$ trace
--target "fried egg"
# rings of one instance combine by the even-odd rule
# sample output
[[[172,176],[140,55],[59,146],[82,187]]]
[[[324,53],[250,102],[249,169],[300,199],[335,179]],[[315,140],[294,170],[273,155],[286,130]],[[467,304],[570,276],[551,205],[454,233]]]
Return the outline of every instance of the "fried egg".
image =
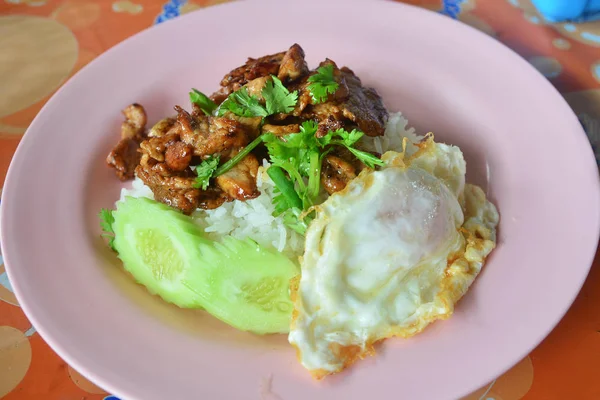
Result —
[[[409,337],[418,333],[435,320],[448,318],[453,312],[455,303],[463,296],[481,269],[486,257],[495,247],[498,212],[479,187],[465,183],[466,165],[460,148],[435,142],[430,134],[418,143],[410,143],[405,139],[403,152],[387,152],[382,158],[388,166],[376,171],[365,169],[340,192],[334,194],[316,208],[317,215],[307,231],[305,249],[301,262],[302,272],[300,280],[291,286],[294,308],[289,340],[297,350],[299,360],[316,379],[342,370],[357,360],[373,353],[373,343],[392,336]]]

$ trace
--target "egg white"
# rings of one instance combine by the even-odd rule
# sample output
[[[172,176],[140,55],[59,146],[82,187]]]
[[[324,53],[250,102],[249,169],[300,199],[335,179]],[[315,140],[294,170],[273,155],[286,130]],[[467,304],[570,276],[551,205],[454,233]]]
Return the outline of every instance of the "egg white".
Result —
[[[333,195],[317,208],[317,215],[307,231],[301,278],[291,289],[295,306],[289,337],[290,343],[296,347],[301,363],[317,378],[340,371],[358,359],[373,353],[373,343],[392,336],[409,337],[421,331],[431,322],[449,317],[453,311],[454,305],[466,291],[481,269],[486,257],[495,246],[498,212],[480,188],[465,183],[466,164],[459,148],[434,142],[432,135],[417,143],[405,143],[404,153],[388,152],[382,157],[388,166],[379,171],[365,170],[342,191]]]

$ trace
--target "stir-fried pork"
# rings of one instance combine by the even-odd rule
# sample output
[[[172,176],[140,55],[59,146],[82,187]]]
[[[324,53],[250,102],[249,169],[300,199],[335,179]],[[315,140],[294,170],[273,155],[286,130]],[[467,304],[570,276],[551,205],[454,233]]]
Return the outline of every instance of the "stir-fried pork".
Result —
[[[277,136],[282,136],[293,133],[298,133],[300,130],[300,124],[278,125],[265,124],[262,128],[262,133],[270,133]]]
[[[287,51],[261,57],[257,59],[249,58],[245,64],[229,72],[221,81],[221,88],[210,96],[218,105],[231,93],[239,89],[251,81],[272,75],[278,76],[280,80],[290,82],[299,78],[308,73],[308,67],[304,58],[304,51],[298,44],[294,44]]]
[[[236,200],[245,200],[256,197],[260,194],[256,187],[256,176],[258,168],[258,162],[255,156],[251,154],[243,159],[230,170],[216,179],[217,186],[202,190],[196,187],[196,174],[189,168],[194,156],[202,159],[212,155],[219,155],[223,160],[227,160],[239,152],[248,142],[248,120],[246,125],[233,119],[222,117],[212,117],[196,113],[191,114],[179,107],[175,107],[178,114],[176,120],[177,129],[165,123],[159,131],[168,131],[149,138],[141,143],[142,161],[135,172],[152,190],[157,200],[179,209],[188,214],[199,208],[216,208],[226,201]]]
[[[330,194],[340,191],[345,188],[348,182],[356,177],[356,170],[352,164],[335,155],[330,154],[325,156],[321,173],[321,177],[325,190]]]
[[[180,127],[177,123],[177,119],[173,117],[168,117],[161,120],[152,127],[148,132],[147,136],[151,138],[154,137],[159,137],[164,136],[170,133],[178,133]]]
[[[321,131],[327,132],[328,126],[332,124],[332,118],[344,125],[350,125],[354,124],[368,136],[379,136],[383,135],[388,117],[388,113],[375,89],[362,86],[360,79],[351,70],[346,67],[339,69],[333,61],[328,59],[320,64],[320,66],[332,65],[334,70],[334,76],[339,85],[338,91],[330,95],[326,102],[314,105],[308,89],[308,81],[299,86],[301,93],[294,114],[309,118],[316,118],[320,124],[325,124]]]
[[[223,192],[232,198],[238,200],[246,200],[255,198],[260,195],[256,185],[256,177],[258,172],[259,162],[253,154],[250,154],[244,158],[230,170],[219,176],[215,179],[217,186],[223,190]]]
[[[382,102],[381,98],[378,94],[375,89],[362,87],[361,80],[348,68],[344,66],[341,70],[349,92],[347,100],[341,104],[342,111],[344,116],[357,124],[360,130],[369,136],[380,136],[384,134],[386,124],[388,117],[388,113]]]
[[[309,73],[308,65],[305,60],[305,54],[303,49],[297,44],[293,44],[290,48],[283,56],[277,76],[281,80],[285,83],[293,81]]]
[[[202,158],[217,154],[224,160],[229,159],[232,155],[237,153],[240,147],[247,145],[249,140],[245,126],[241,123],[233,119],[223,117],[193,116],[188,113],[180,107],[176,107],[178,114],[177,118],[181,127],[181,140],[188,145],[192,146],[194,155]]]
[[[168,147],[165,153],[165,162],[167,166],[170,170],[180,172],[185,170],[189,167],[192,157],[193,151],[193,147],[183,142],[177,142]]]
[[[135,167],[139,164],[141,156],[138,151],[140,143],[144,137],[144,132],[147,121],[146,113],[144,109],[141,105],[134,103],[127,107],[121,112],[125,115],[125,120],[121,126],[121,139],[108,155],[106,161],[109,166],[116,169],[115,171],[120,180],[124,181],[134,178]]]
[[[153,192],[156,200],[179,209],[185,213],[190,214],[199,206],[201,194],[200,190],[193,187],[195,177],[191,176],[176,175],[171,173],[164,163],[154,163],[156,160],[150,160],[149,156],[145,155],[140,165],[136,169],[136,174]]]
[[[143,154],[140,164],[135,171],[136,175],[153,191],[156,200],[179,209],[188,215],[198,208],[210,209],[219,207],[223,202],[231,200],[228,196],[220,190],[215,188],[204,191],[195,187],[196,175],[189,167],[189,163],[183,168],[188,158],[191,159],[191,148],[183,142],[176,140],[172,137],[154,138],[143,142],[141,147]],[[162,144],[155,139],[163,139]]]
[[[248,82],[258,78],[274,75],[278,73],[280,64],[286,52],[281,52],[274,54],[265,56],[257,59],[249,58],[245,64],[229,72],[221,81],[221,88],[210,96],[219,105],[229,94],[239,89]]]
[[[329,131],[358,129],[370,136],[383,135],[388,114],[377,92],[362,85],[361,80],[347,67],[340,68],[331,60],[327,59],[318,66],[330,68],[338,88],[321,102],[312,98],[310,76],[321,73],[317,70],[309,71],[302,48],[295,43],[287,51],[256,58],[249,58],[245,64],[229,72],[221,81],[221,88],[210,97],[219,105],[231,93],[244,87],[249,95],[265,107],[263,91],[271,76],[277,76],[290,92],[297,92],[298,98],[292,111],[265,117],[239,117],[229,109],[216,115],[206,115],[198,104],[193,104],[191,113],[178,106],[174,107],[178,115],[162,119],[146,133],[147,116],[142,106],[133,104],[124,109],[125,120],[121,128],[121,139],[107,158],[107,163],[116,170],[117,176],[124,181],[137,175],[152,190],[156,199],[189,214],[198,208],[213,209],[227,201],[252,199],[260,195],[256,182],[259,164],[268,156],[264,147],[260,145],[226,172],[207,181],[199,181],[194,168],[211,157],[218,156],[220,165],[232,158],[260,134],[271,134],[282,137],[299,132],[303,121],[312,120],[318,123],[316,137],[324,137]],[[327,150],[321,166],[321,179],[323,187],[330,194],[343,189],[365,166],[348,150],[338,146]]]
[[[144,109],[140,104],[134,103],[125,108],[122,112],[125,117],[125,121],[122,123],[121,130],[121,135],[122,139],[131,138],[135,138],[143,136],[144,131],[147,121],[147,117],[146,113]]]
[[[138,152],[139,146],[139,142],[134,139],[121,139],[108,155],[106,161],[109,166],[115,168],[116,174],[120,180],[125,181],[133,178],[135,169],[138,164],[140,159],[140,155]]]

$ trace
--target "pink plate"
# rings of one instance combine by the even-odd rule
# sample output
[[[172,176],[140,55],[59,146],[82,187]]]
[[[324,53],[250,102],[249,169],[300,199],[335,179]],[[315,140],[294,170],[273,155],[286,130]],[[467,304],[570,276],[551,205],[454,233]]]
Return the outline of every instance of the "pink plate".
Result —
[[[571,304],[586,277],[598,242],[600,222],[600,195],[598,174],[589,144],[574,114],[553,87],[523,60],[496,41],[464,25],[427,11],[390,2],[327,2],[295,4],[292,13],[281,8],[291,3],[272,0],[243,2],[212,7],[147,30],[107,52],[75,76],[45,106],[24,136],[8,173],[2,204],[2,248],[10,279],[22,307],[42,336],[67,362],[103,388],[126,399],[284,400],[305,399],[455,399],[484,385],[519,361],[551,331]],[[459,145],[467,155],[469,180],[484,185],[501,213],[499,244],[479,277],[450,320],[436,323],[416,338],[387,340],[377,356],[361,362],[347,372],[321,382],[312,381],[283,336],[260,337],[230,329],[204,313],[177,309],[151,296],[123,273],[117,260],[100,239],[96,213],[116,200],[121,186],[103,160],[118,135],[122,108],[135,100],[146,106],[152,122],[171,113],[174,104],[188,105],[187,92],[193,86],[210,93],[224,74],[250,57],[283,50],[296,41],[304,47],[311,67],[327,56],[353,69],[366,83],[378,88],[390,110],[401,110],[421,133],[433,131],[438,139]]]

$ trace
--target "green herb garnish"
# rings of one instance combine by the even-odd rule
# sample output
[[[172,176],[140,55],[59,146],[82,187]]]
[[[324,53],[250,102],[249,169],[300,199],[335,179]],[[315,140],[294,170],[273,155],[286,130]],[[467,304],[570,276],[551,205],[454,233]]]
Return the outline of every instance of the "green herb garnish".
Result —
[[[282,215],[284,224],[300,234],[305,235],[307,229],[309,224],[314,218],[314,212],[310,215],[302,215],[302,211],[297,208],[291,208],[280,214]]]
[[[333,65],[329,64],[318,68],[316,74],[310,76],[308,79],[309,84],[308,89],[311,95],[314,104],[318,104],[327,100],[329,94],[335,93],[339,86],[333,75],[334,69]]]
[[[318,199],[320,190],[321,168],[324,157],[336,146],[343,146],[368,167],[383,166],[384,162],[372,154],[357,149],[353,146],[365,133],[355,129],[349,132],[343,129],[328,132],[325,136],[319,138],[315,136],[319,125],[310,119],[302,123],[299,132],[280,137],[267,133],[257,137],[233,157],[222,165],[218,167],[219,157],[209,158],[196,168],[198,187],[207,188],[211,178],[227,172],[262,142],[267,148],[272,166],[266,171],[274,182],[276,194],[273,200],[275,207],[274,216],[282,215],[286,225],[304,235],[310,217],[304,214]],[[246,86],[230,94],[227,98],[216,110],[216,115],[221,116],[229,112],[241,117],[259,117],[264,118],[274,114],[292,112],[298,100],[298,93],[289,91],[276,76],[271,76],[261,91],[264,103],[257,97],[249,94]],[[308,88],[315,104],[325,101],[329,94],[335,93],[339,86],[333,75],[334,69],[332,64],[317,68],[317,73],[309,77]]]
[[[318,194],[320,175],[317,170],[319,162],[320,146],[317,139],[314,135],[316,131],[316,124],[312,121],[306,121],[301,126],[299,133],[285,135],[283,139],[271,134],[263,134],[265,144],[268,150],[272,166],[276,166],[286,171],[293,184],[296,192],[302,203],[302,209],[305,209],[313,205],[314,199]],[[286,189],[278,186],[279,191],[284,193]],[[309,193],[309,188],[317,187],[316,193],[313,189]],[[304,177],[308,178],[308,183],[305,182]]]
[[[280,137],[270,134],[263,134],[263,140],[267,148],[272,166],[267,171],[274,183],[279,194],[274,198],[275,210],[276,215],[284,214],[284,221],[287,225],[300,232],[308,223],[307,218],[298,219],[303,211],[314,205],[318,198],[320,190],[321,168],[324,157],[333,150],[334,146],[341,146],[346,148],[358,159],[371,169],[386,164],[376,156],[353,147],[365,133],[357,130],[348,131],[341,129],[330,131],[324,136],[320,138],[315,136],[318,126],[316,122],[308,120],[301,124],[299,132]]]
[[[288,209],[293,208],[302,209],[302,201],[295,190],[293,181],[285,175],[284,171],[281,167],[275,166],[271,166],[267,171],[269,176],[273,181],[276,187],[276,189],[279,193],[274,198],[275,211],[278,215],[284,212]]]
[[[209,185],[210,181],[214,174],[217,169],[220,159],[220,155],[216,155],[212,155],[202,161],[202,163],[197,166],[195,172],[196,170],[197,177],[192,187],[199,188],[206,190]]]
[[[190,100],[192,103],[197,105],[206,115],[211,115],[217,107],[217,104],[214,102],[207,96],[203,93],[193,88],[189,94]]]
[[[263,135],[266,147],[267,147],[272,165],[279,167],[286,171],[294,185],[296,192],[302,203],[302,209],[306,209],[314,204],[320,189],[320,174],[322,158],[329,152],[323,148],[328,144],[315,136],[318,125],[313,121],[305,121],[300,128],[300,132],[286,135],[283,139],[270,134]],[[279,190],[283,193],[284,189],[275,182]]]
[[[377,166],[384,166],[385,164],[381,159],[370,153],[362,151],[353,147],[353,146],[364,134],[364,133],[355,129],[349,132],[339,128],[338,130],[329,132],[322,140],[332,145],[338,145],[346,147],[354,156],[368,167],[373,169]]]
[[[228,111],[240,117],[264,117],[279,113],[288,113],[292,111],[297,102],[298,96],[297,92],[290,92],[277,77],[271,75],[271,79],[266,82],[261,92],[265,102],[264,107],[261,103],[258,97],[249,94],[246,87],[244,87],[230,94],[224,102],[218,108],[217,115],[222,116]]]
[[[100,219],[100,225],[103,232],[101,236],[108,239],[108,244],[111,249],[116,252],[117,251],[114,244],[115,234],[113,229],[113,225],[115,221],[113,214],[113,210],[107,209],[102,208],[98,215]]]
[[[270,115],[281,113],[290,113],[294,108],[298,99],[298,93],[294,91],[290,93],[288,90],[277,77],[273,76],[267,81],[261,92],[264,98],[267,112]]]
[[[246,87],[242,87],[242,88],[230,94],[219,107],[217,111],[217,116],[223,116],[228,111],[229,111],[238,116],[243,117],[264,117],[268,115],[266,109],[260,103],[258,98],[249,94]]]

